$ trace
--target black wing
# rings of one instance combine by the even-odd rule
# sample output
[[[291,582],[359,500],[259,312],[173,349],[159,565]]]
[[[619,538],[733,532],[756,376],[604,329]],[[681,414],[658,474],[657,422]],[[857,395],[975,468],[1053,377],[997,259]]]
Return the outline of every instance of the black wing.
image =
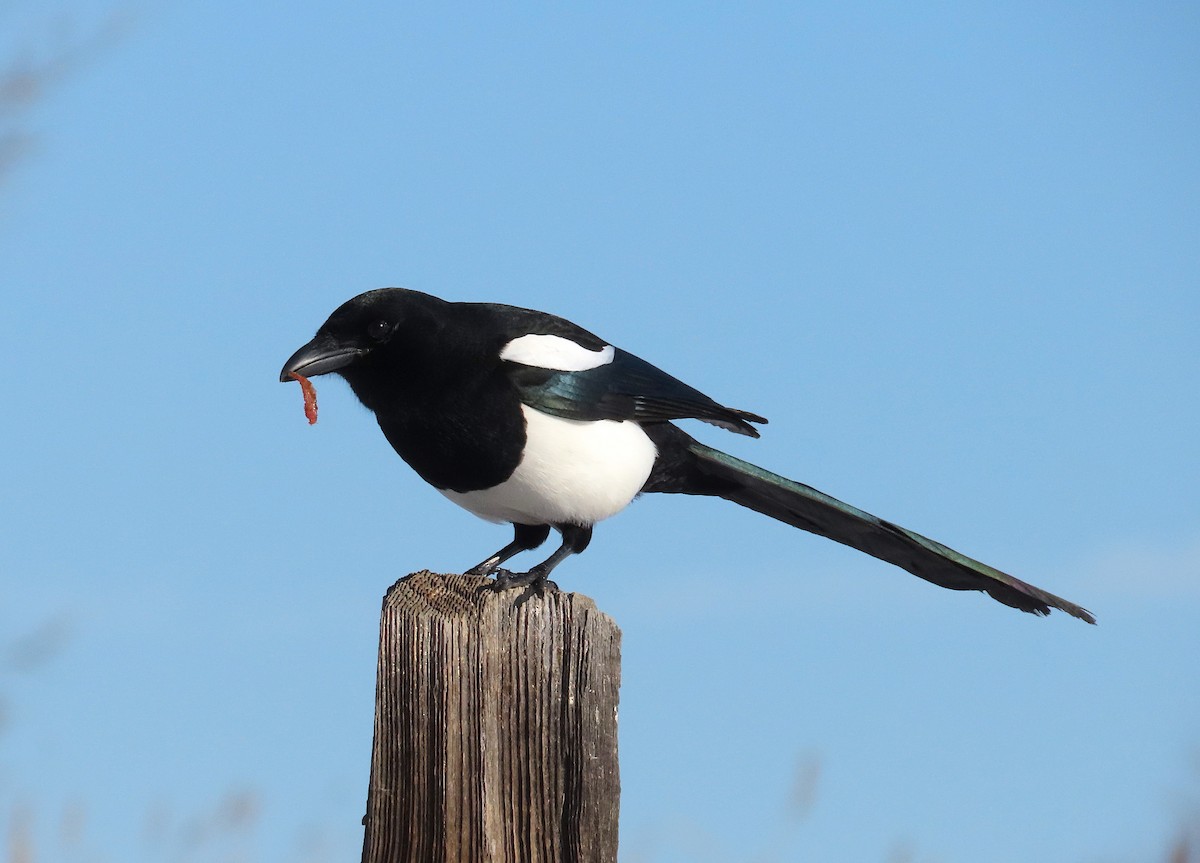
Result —
[[[722,406],[707,396],[647,362],[623,350],[615,349],[612,362],[582,371],[561,371],[513,363],[507,363],[509,376],[517,388],[522,402],[547,414],[575,420],[632,420],[648,423],[687,418],[698,419],[737,433],[758,438],[760,433],[749,423],[767,423],[766,419],[755,414]]]

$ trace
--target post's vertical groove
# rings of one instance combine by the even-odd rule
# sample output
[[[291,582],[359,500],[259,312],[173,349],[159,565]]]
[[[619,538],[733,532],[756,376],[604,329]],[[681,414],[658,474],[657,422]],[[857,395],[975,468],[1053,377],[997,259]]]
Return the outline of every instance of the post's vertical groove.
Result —
[[[620,630],[584,595],[561,593],[525,597],[518,591],[494,592],[488,579],[420,572],[400,580],[385,595],[381,619],[375,724],[363,863],[616,863],[619,780],[616,725],[620,668]]]

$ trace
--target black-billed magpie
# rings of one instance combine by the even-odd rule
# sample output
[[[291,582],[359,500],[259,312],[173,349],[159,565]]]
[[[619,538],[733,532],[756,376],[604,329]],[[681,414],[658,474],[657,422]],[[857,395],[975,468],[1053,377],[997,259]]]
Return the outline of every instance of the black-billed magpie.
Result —
[[[547,313],[500,304],[448,302],[410,289],[388,288],[366,292],[342,304],[284,366],[279,380],[337,372],[373,413],[391,446],[422,478],[455,503],[486,520],[514,525],[514,540],[467,572],[496,576],[496,587],[534,584],[540,591],[554,567],[587,547],[596,523],[621,511],[642,491],[718,496],[800,528],[836,540],[948,589],[984,591],[1002,604],[1043,616],[1053,607],[1093,624],[1095,618],[1085,609],[901,527],[699,442],[670,421],[692,417],[753,438],[764,417],[724,406],[663,371],[566,320]],[[552,527],[562,535],[561,547],[526,573],[514,574],[500,568],[512,556],[543,544]]]

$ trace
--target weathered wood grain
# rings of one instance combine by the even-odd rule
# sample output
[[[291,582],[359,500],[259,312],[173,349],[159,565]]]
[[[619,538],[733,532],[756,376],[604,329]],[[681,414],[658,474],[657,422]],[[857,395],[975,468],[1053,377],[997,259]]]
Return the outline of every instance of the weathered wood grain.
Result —
[[[493,592],[488,579],[418,572],[398,581],[385,596],[381,621],[375,724],[363,863],[583,863],[616,863],[619,780],[617,753],[617,711],[620,676],[620,630],[588,597],[569,593],[523,596],[520,590]]]

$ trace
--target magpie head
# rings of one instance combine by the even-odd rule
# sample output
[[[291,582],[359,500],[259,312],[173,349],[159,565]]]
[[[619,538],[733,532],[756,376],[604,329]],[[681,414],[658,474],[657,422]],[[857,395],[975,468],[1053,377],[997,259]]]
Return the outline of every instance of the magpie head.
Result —
[[[403,364],[405,352],[417,341],[427,339],[436,325],[437,315],[433,306],[442,302],[431,296],[401,288],[385,288],[367,292],[353,298],[336,309],[319,329],[313,339],[296,351],[285,363],[280,374],[280,381],[289,382],[293,373],[310,377],[336,372],[348,380],[361,399],[360,385],[377,376],[384,375]]]

